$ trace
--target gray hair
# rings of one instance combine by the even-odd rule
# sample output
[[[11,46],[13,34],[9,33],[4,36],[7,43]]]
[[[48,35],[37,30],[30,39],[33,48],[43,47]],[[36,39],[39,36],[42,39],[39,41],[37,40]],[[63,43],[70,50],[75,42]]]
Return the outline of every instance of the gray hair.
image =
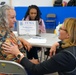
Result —
[[[13,8],[7,5],[4,5],[0,7],[0,26],[3,27],[9,27],[9,23],[7,17],[7,13],[8,15],[7,10],[13,9]]]

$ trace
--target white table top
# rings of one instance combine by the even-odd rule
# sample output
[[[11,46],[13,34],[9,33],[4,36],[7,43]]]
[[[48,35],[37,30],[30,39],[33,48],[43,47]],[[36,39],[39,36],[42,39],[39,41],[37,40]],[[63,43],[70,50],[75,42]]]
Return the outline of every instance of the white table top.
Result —
[[[32,46],[37,46],[37,47],[46,47],[46,48],[50,48],[56,42],[60,40],[58,38],[57,35],[51,33],[42,33],[42,34],[40,34],[40,36],[33,36],[33,35],[24,35],[24,36],[18,36],[25,39],[26,40],[33,45]],[[42,43],[41,42],[39,43],[39,41],[37,41],[36,43],[35,42],[30,42],[30,41],[28,41],[30,38],[33,38],[33,37],[40,37],[44,39],[43,41],[45,41],[46,40],[46,42],[42,42]],[[17,35],[17,32],[14,32]],[[39,39],[38,40],[39,40]]]

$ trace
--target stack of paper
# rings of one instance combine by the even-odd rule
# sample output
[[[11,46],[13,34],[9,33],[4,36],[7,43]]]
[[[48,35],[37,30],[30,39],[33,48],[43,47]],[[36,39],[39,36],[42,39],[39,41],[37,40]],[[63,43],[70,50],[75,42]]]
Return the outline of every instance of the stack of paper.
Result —
[[[27,40],[27,41],[31,43],[46,43],[46,38],[40,37],[33,37]]]

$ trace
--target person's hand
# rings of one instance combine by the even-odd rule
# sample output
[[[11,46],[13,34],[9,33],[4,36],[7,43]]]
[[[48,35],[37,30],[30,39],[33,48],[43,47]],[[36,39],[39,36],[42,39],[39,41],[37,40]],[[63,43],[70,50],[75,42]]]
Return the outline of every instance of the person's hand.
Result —
[[[30,50],[32,47],[32,45],[28,42],[24,40],[23,43],[23,44],[28,51],[30,51]]]
[[[9,44],[5,42],[4,45],[3,43],[1,48],[7,53],[10,53],[16,56],[21,53],[18,48],[18,46],[13,43],[11,44]]]
[[[57,42],[53,44],[50,49],[50,57],[51,57],[56,54],[56,49],[58,45],[59,47],[59,43]]]
[[[28,42],[22,38],[19,38],[20,40],[23,44],[25,48],[26,48],[29,52],[32,47],[32,45]]]
[[[34,59],[34,58],[30,60],[31,62],[35,64],[39,64],[39,63],[38,59]]]

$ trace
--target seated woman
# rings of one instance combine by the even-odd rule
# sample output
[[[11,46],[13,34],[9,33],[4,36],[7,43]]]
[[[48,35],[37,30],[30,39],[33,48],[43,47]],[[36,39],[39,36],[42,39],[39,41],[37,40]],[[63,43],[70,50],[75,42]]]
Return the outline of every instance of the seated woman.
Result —
[[[44,22],[42,18],[41,17],[41,12],[39,8],[35,5],[31,5],[30,7],[29,5],[27,12],[26,12],[24,17],[23,20],[28,21],[38,21],[39,25],[39,32],[42,33],[46,33],[45,23]]]
[[[27,50],[30,50],[32,46],[31,46],[32,45],[27,42],[27,41],[24,40],[25,39],[19,38],[15,36],[12,30],[13,27],[14,27],[14,24],[16,22],[16,18],[15,18],[16,14],[13,8],[7,5],[4,5],[4,6],[0,7],[0,60],[11,60],[11,61],[15,61],[19,63],[19,60],[17,60],[17,58],[13,55],[9,53],[5,53],[1,47],[4,42],[7,42],[9,45],[11,44],[12,45],[13,42],[15,45],[17,45],[18,49],[21,51],[21,53],[23,53],[25,56],[28,56],[26,55],[26,50],[24,49],[27,48]],[[5,75],[5,74],[0,74],[0,75]],[[26,47],[24,48],[24,47]]]
[[[39,25],[39,32],[41,33],[45,33],[46,31],[44,22],[42,18],[41,17],[41,12],[37,6],[36,5],[33,5],[29,6],[27,11],[23,19],[23,20],[28,21],[38,21]],[[33,59],[38,59],[37,49],[38,50],[42,49],[39,47],[33,47],[33,49],[29,51],[27,51],[27,57],[30,59],[35,58]]]

